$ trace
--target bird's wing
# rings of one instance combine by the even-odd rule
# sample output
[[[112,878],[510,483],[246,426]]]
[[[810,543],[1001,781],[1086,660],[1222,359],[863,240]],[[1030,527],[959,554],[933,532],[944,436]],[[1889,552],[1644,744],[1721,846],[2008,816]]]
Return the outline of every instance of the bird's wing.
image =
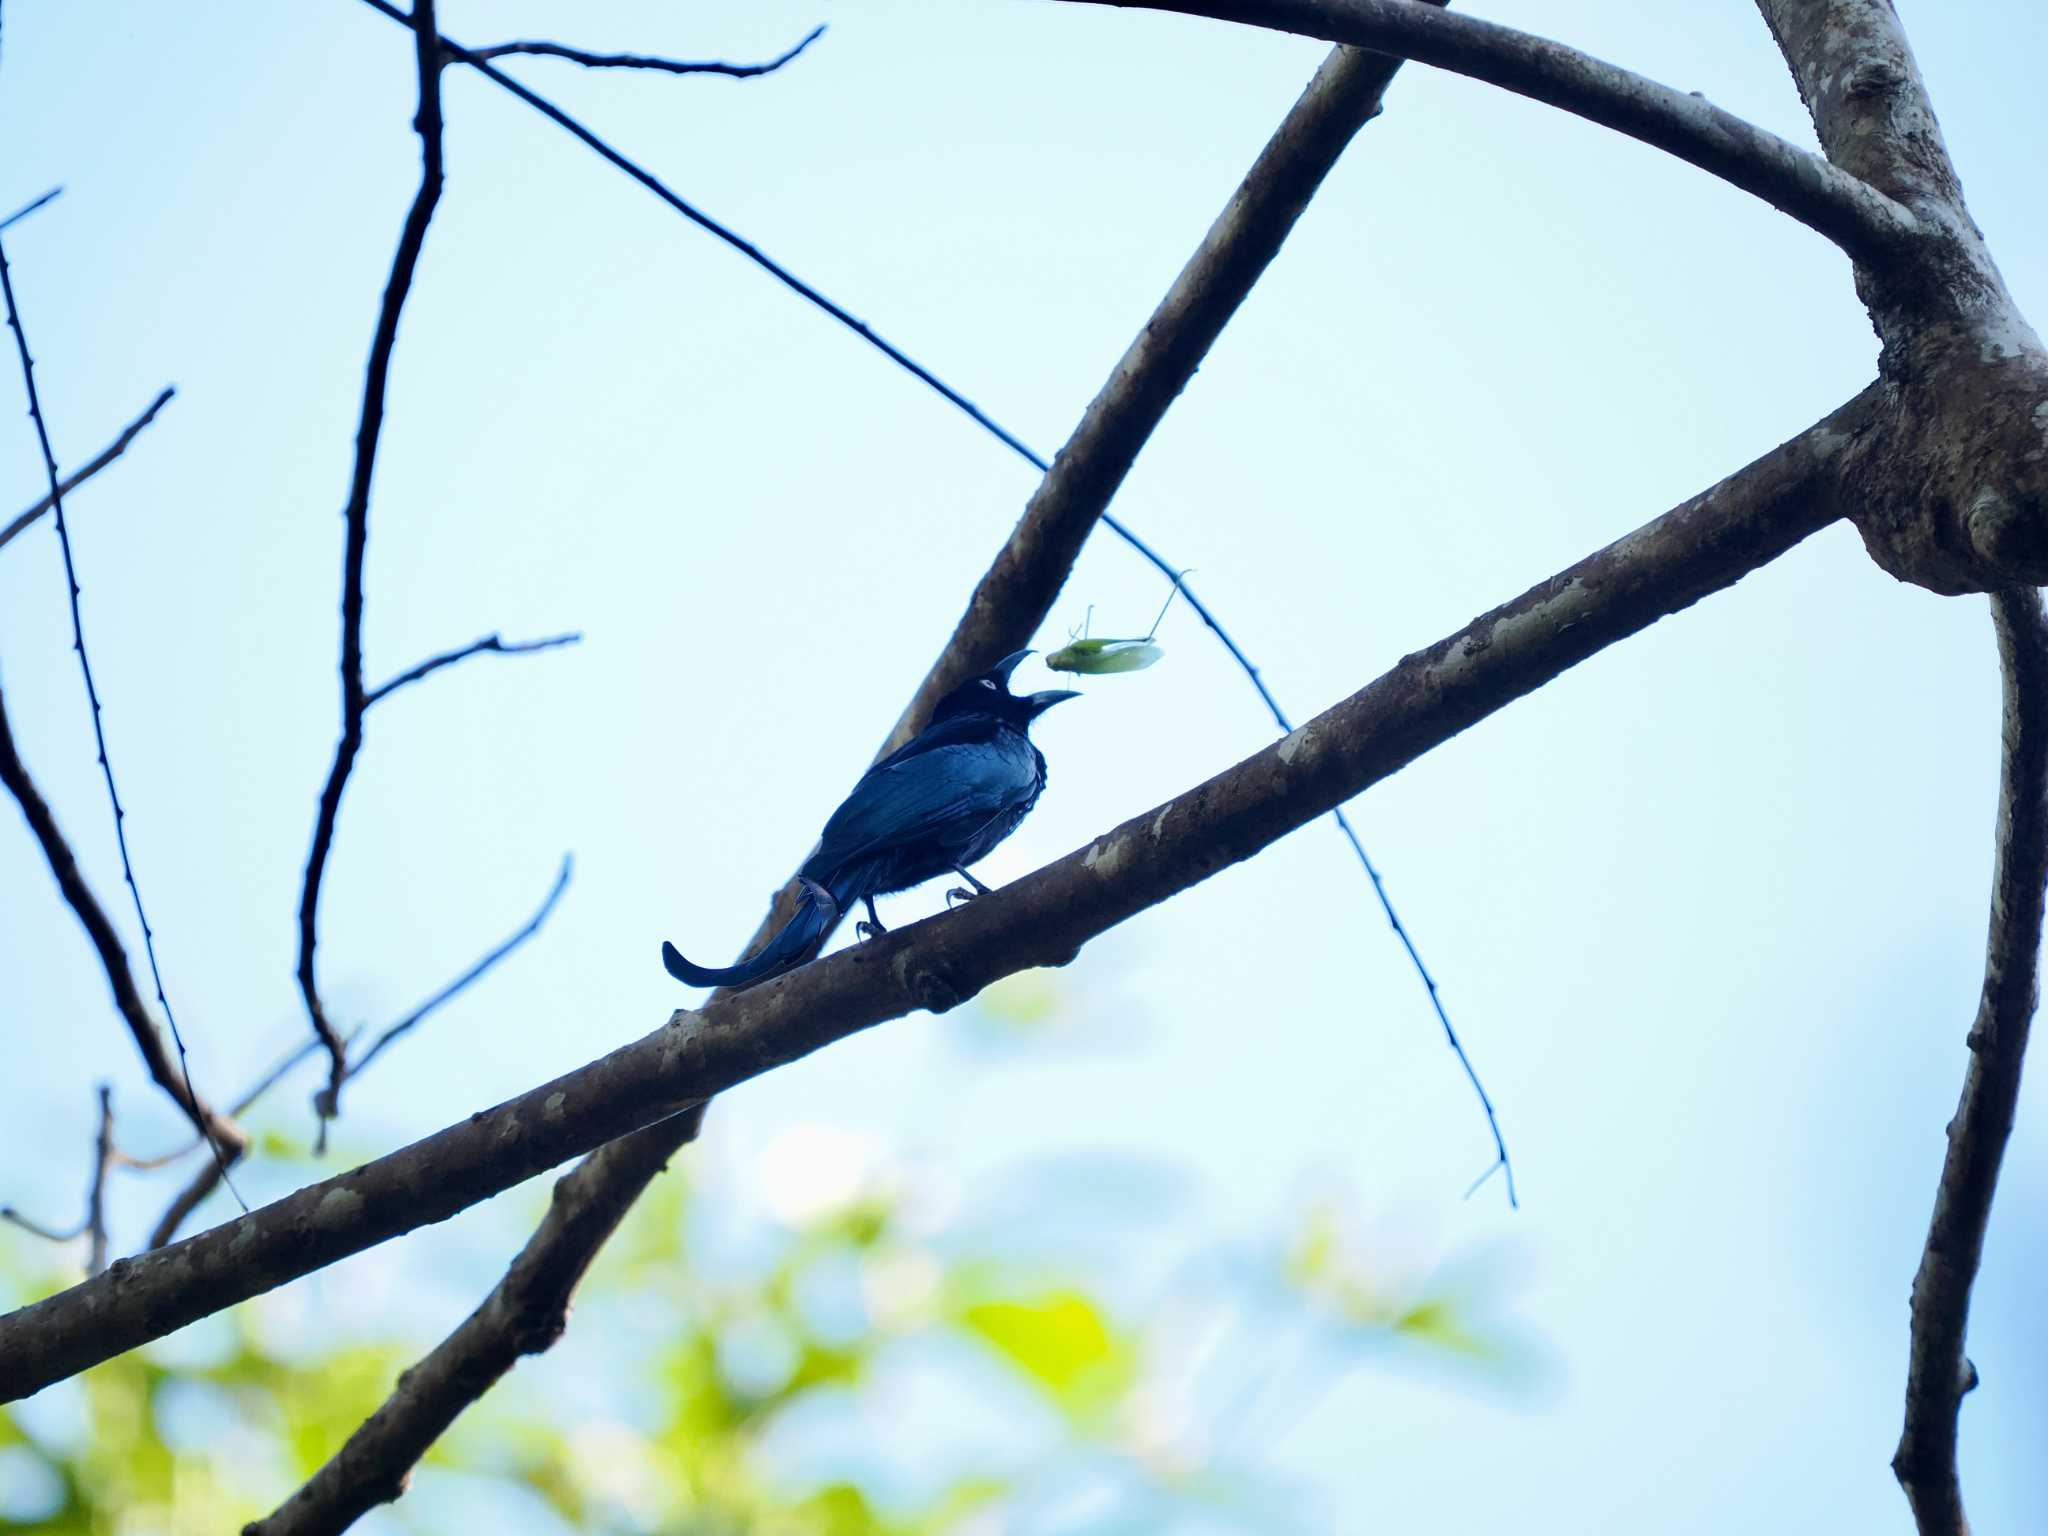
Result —
[[[894,757],[871,769],[826,823],[815,865],[841,867],[866,855],[984,826],[987,821],[1030,797],[1037,776],[1028,757],[988,743],[935,745],[912,755]]]

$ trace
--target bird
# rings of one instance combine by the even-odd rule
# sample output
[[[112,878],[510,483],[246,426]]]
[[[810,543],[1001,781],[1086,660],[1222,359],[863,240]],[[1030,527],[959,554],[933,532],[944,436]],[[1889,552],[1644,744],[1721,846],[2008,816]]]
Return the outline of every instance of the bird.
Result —
[[[885,933],[873,900],[951,872],[968,883],[948,891],[948,904],[986,894],[989,889],[968,870],[1011,834],[1037,802],[1047,781],[1046,761],[1027,736],[1030,724],[1051,706],[1079,695],[1069,689],[1012,694],[1009,679],[1031,650],[1019,650],[955,687],[937,702],[928,724],[905,744],[873,765],[829,818],[816,848],[798,872],[802,888],[797,911],[759,953],[732,966],[716,968],[693,964],[666,940],[661,951],[667,972],[688,986],[740,987],[792,968],[856,900],[866,904],[867,920],[856,925],[862,939]]]

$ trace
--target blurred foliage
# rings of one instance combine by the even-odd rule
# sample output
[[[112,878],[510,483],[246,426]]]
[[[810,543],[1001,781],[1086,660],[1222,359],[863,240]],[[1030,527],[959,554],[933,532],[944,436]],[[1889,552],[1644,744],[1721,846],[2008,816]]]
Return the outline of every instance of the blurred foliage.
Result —
[[[1215,1361],[1136,1306],[1115,1307],[1081,1276],[969,1251],[928,1214],[916,1174],[853,1133],[811,1124],[787,1128],[759,1157],[760,1194],[706,1193],[678,1172],[657,1181],[604,1251],[579,1294],[576,1325],[563,1347],[500,1384],[433,1449],[408,1498],[372,1518],[385,1530],[439,1530],[450,1507],[490,1509],[493,1528],[542,1532],[688,1532],[695,1536],[936,1536],[940,1533],[1309,1529],[1300,1489],[1278,1486],[1258,1470],[1274,1395],[1310,1401],[1357,1366],[1361,1341],[1396,1339],[1469,1365],[1508,1359],[1469,1293],[1377,1277],[1335,1206],[1316,1207],[1283,1244],[1266,1246],[1203,1302],[1231,1345],[1217,1380],[1202,1375]],[[336,1451],[430,1338],[411,1311],[381,1314],[379,1338],[321,1313],[327,1276],[238,1307],[175,1338],[107,1362],[29,1404],[0,1407],[0,1529],[75,1536],[222,1533],[266,1512]],[[1060,1013],[1056,981],[1028,972],[986,1000],[995,1027],[1041,1031]],[[11,1232],[0,1237],[0,1291],[19,1301],[75,1280],[47,1270],[56,1249]],[[1065,1176],[1062,1196],[1085,1206],[1088,1180]],[[905,1387],[943,1377],[938,1407]],[[262,1144],[279,1159],[296,1156],[293,1143],[270,1136]],[[1169,1279],[1164,1298],[1184,1305],[1194,1287]],[[984,1434],[959,1440],[960,1421],[979,1418]],[[1274,1346],[1292,1333],[1307,1353]]]

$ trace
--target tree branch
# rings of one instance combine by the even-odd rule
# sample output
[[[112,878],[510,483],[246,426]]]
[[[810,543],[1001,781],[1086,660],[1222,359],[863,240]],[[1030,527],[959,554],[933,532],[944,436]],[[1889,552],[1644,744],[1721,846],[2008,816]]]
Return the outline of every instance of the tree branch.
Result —
[[[68,495],[121,456],[130,444],[154,419],[163,406],[175,396],[175,387],[166,386],[137,419],[128,424],[110,445],[89,462],[60,482],[55,496],[47,494],[0,530],[0,546],[4,546],[55,506],[61,496]]]
[[[1086,940],[1254,854],[1603,648],[1736,581],[1841,515],[1831,471],[1873,407],[1869,390],[1816,426],[1688,502],[1429,647],[1263,751],[1052,864],[958,910],[918,922],[692,1012],[680,1010],[649,1036],[414,1144],[163,1250],[116,1264],[104,1275],[0,1318],[0,1400],[10,1400],[364,1248],[448,1216],[588,1149],[679,1112],[838,1039],[914,1010],[947,1011],[1009,973],[1070,960]]]
[[[457,649],[434,655],[366,693],[363,701],[365,710],[388,695],[441,669],[481,653],[492,653],[508,655],[527,654],[580,643],[581,632],[571,632],[532,641],[504,643],[496,632]]]
[[[1890,382],[1907,387],[1935,380],[1930,393],[1948,396],[1955,363],[1981,373],[1986,363],[2041,348],[2014,302],[1965,204],[1962,189],[1903,28],[1889,0],[1758,0],[1758,6],[1791,72],[1829,161],[1907,209],[1931,238],[1914,243],[1912,259],[1858,273],[1858,289],[1885,344],[1879,370]]]
[[[1961,201],[1960,185],[1898,16],[1887,0],[1757,0],[1759,9],[1791,71],[1829,161],[1919,214]]]
[[[330,1093],[337,1090],[346,1073],[346,1049],[341,1037],[326,1015],[316,982],[317,919],[322,880],[333,840],[342,796],[363,740],[363,720],[368,700],[363,681],[362,628],[369,501],[391,361],[401,314],[443,184],[443,124],[440,93],[441,56],[432,0],[416,0],[408,24],[414,31],[419,106],[413,123],[423,145],[421,182],[404,221],[373,336],[360,411],[351,481],[346,507],[340,666],[343,721],[334,759],[320,797],[300,901],[297,979],[310,1024],[330,1057]]]
[[[1928,1235],[1912,1288],[1910,1357],[1903,1432],[1892,1463],[1923,1536],[1964,1536],[1967,1530],[1956,1461],[1960,1400],[1978,1381],[1964,1350],[1971,1289],[1979,1266],[2003,1154],[2014,1122],[2029,1029],[2038,1001],[2045,887],[2048,883],[2048,623],[2038,591],[2027,589],[1993,595],[1992,604],[2004,682],[2003,761],[1987,959],[1980,1003],[1967,1040],[1970,1056],[1957,1113],[1947,1128],[1948,1143]]]
[[[62,895],[73,909],[99,957],[117,1009],[131,1033],[153,1080],[177,1104],[225,1163],[239,1157],[247,1144],[240,1127],[217,1113],[196,1095],[167,1046],[139,991],[125,951],[106,912],[91,891],[49,807],[29,775],[16,747],[5,707],[4,693],[0,693],[0,781],[13,795],[44,854]]]
[[[565,854],[554,883],[540,906],[524,925],[462,973],[397,1022],[385,1029],[360,1056],[351,1062],[345,1081],[351,1081],[361,1074],[382,1051],[420,1025],[431,1014],[469,988],[537,933],[551,914],[569,884],[573,867],[573,858]]]
[[[31,215],[60,196],[64,189],[62,185],[54,187],[17,209],[0,220],[0,233]]]
[[[104,1202],[107,1172],[121,1157],[114,1144],[110,1086],[102,1082],[98,1088],[98,1127],[95,1140],[95,1159],[82,1218],[73,1228],[61,1230],[49,1228],[31,1219],[12,1206],[0,1206],[0,1218],[47,1241],[67,1243],[83,1235],[88,1237],[87,1275],[96,1275],[106,1267],[108,1247]]]
[[[1265,27],[1393,54],[1474,78],[1572,113],[1663,150],[1760,198],[1834,242],[1859,263],[1886,266],[1921,232],[1912,213],[1855,176],[1702,99],[1659,84],[1556,42],[1408,0],[1085,0],[1089,3],[1179,12]]]
[[[1347,143],[1374,116],[1398,62],[1339,48],[1330,55],[1278,129],[1050,467],[1013,439],[1011,443],[1047,473],[917,692],[876,756],[886,755],[921,726],[938,694],[994,657],[1021,646],[1044,620],[1089,530],[1111,500],[1140,447],[1274,255]],[[260,1529],[271,1533],[340,1530],[371,1504],[396,1497],[412,1464],[458,1415],[524,1354],[548,1348],[565,1328],[569,1295],[626,1210],[678,1149],[696,1136],[703,1115],[701,1105],[604,1146],[558,1183],[550,1215],[478,1311],[406,1376],[405,1384],[326,1466]],[[784,920],[797,887],[793,880],[779,895],[748,947],[759,946]]]
[[[472,58],[486,60],[513,55],[545,56],[565,59],[590,68],[618,68],[654,71],[680,75],[708,74],[734,78],[752,78],[778,71],[797,58],[826,32],[826,25],[819,24],[787,51],[764,63],[740,64],[718,61],[682,61],[628,53],[600,54],[545,41],[515,41],[473,50]]]

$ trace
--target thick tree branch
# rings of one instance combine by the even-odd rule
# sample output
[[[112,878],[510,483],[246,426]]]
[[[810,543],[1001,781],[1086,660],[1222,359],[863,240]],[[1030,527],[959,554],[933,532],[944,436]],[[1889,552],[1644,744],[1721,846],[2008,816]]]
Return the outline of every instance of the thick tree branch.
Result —
[[[1759,6],[1799,86],[1822,144],[1834,163],[1907,207],[1925,234],[1893,262],[1857,267],[1855,284],[1883,344],[1878,372],[1890,390],[1888,430],[1873,435],[1865,461],[1851,468],[1857,525],[1874,560],[1892,575],[1946,595],[2048,583],[2048,352],[2010,293],[1970,213],[1900,21],[1888,0],[1759,0]]]
[[[242,1536],[307,1536],[344,1531],[372,1507],[398,1499],[407,1488],[412,1469],[457,1416],[491,1389],[522,1356],[547,1350],[565,1331],[575,1288],[632,1204],[701,1122],[701,1107],[608,1144],[555,1186],[548,1214],[502,1278],[478,1308],[425,1357],[402,1374],[394,1392],[319,1471],[266,1519],[246,1525]]]
[[[1851,174],[1696,96],[1657,83],[1550,40],[1408,0],[1086,0],[1092,3],[1187,13],[1276,29],[1401,56],[1496,85],[1588,119],[1659,148],[1756,196],[1833,241],[1858,262],[1886,265],[1920,232],[1912,213]]]
[[[1956,1461],[1959,1407],[1978,1376],[1964,1352],[1971,1289],[1978,1270],[2004,1149],[2013,1126],[2030,1026],[2038,1002],[2045,888],[2048,884],[2048,623],[2038,591],[2027,589],[1994,595],[1992,605],[2004,680],[2003,765],[1987,958],[1979,1007],[1967,1039],[1970,1056],[1958,1110],[1947,1129],[1948,1144],[1929,1231],[1911,1296],[1911,1345],[1903,1432],[1892,1463],[1923,1536],[1962,1536],[1967,1530]]]
[[[0,1400],[10,1400],[364,1248],[448,1216],[588,1149],[682,1111],[831,1042],[912,1010],[949,1010],[1015,971],[1069,961],[1088,939],[1261,850],[1603,648],[1737,581],[1840,515],[1831,471],[1872,407],[1868,391],[1807,432],[1670,512],[1398,665],[1278,743],[1056,862],[959,910],[912,924],[694,1012],[680,1010],[649,1036],[407,1147],[153,1254],[117,1263],[104,1275],[0,1318]]]
[[[122,455],[131,443],[154,419],[163,406],[175,396],[175,388],[166,386],[138,418],[128,424],[110,445],[86,464],[59,483],[56,496],[46,495],[0,530],[0,546],[4,546],[54,507],[61,496],[67,496]]]
[[[87,883],[49,807],[29,775],[13,739],[5,706],[4,693],[0,693],[0,781],[16,799],[63,895],[84,928],[106,974],[117,1011],[127,1025],[151,1077],[216,1148],[223,1162],[240,1157],[247,1140],[238,1126],[218,1114],[194,1093],[144,1002],[114,926]]]
[[[330,1058],[330,1092],[337,1090],[347,1070],[343,1039],[327,1017],[314,974],[319,899],[343,793],[362,743],[367,696],[363,679],[362,632],[369,503],[391,361],[400,317],[443,184],[443,127],[440,91],[442,60],[432,0],[415,0],[413,17],[419,107],[413,122],[422,144],[422,179],[405,219],[381,303],[366,370],[345,519],[346,527],[341,615],[341,733],[328,777],[320,796],[298,913],[299,946],[297,978],[309,1021]]]
[[[531,641],[505,643],[496,632],[452,651],[436,654],[364,694],[365,710],[392,693],[437,671],[479,654],[488,653],[507,655],[528,654],[580,643],[581,632],[571,632]]]
[[[1830,162],[1909,210],[1932,238],[1914,243],[1911,259],[1858,272],[1858,288],[1887,347],[1883,373],[1895,382],[1929,370],[1925,333],[1960,326],[1968,336],[1941,340],[1943,352],[1960,340],[1972,363],[2007,354],[2031,337],[1964,202],[1962,189],[1904,30],[1889,0],[1758,0],[1759,8],[1789,67]]]
[[[1899,19],[1889,0],[1756,0],[1793,76],[1830,162],[1914,210],[1960,203],[1960,185]]]
[[[600,54],[546,41],[515,41],[472,50],[472,58],[486,60],[515,55],[548,56],[567,60],[589,68],[621,68],[685,75],[709,74],[731,78],[751,78],[775,72],[795,60],[826,32],[826,25],[819,24],[787,51],[763,63],[741,64],[719,61],[685,61],[627,53]]]

